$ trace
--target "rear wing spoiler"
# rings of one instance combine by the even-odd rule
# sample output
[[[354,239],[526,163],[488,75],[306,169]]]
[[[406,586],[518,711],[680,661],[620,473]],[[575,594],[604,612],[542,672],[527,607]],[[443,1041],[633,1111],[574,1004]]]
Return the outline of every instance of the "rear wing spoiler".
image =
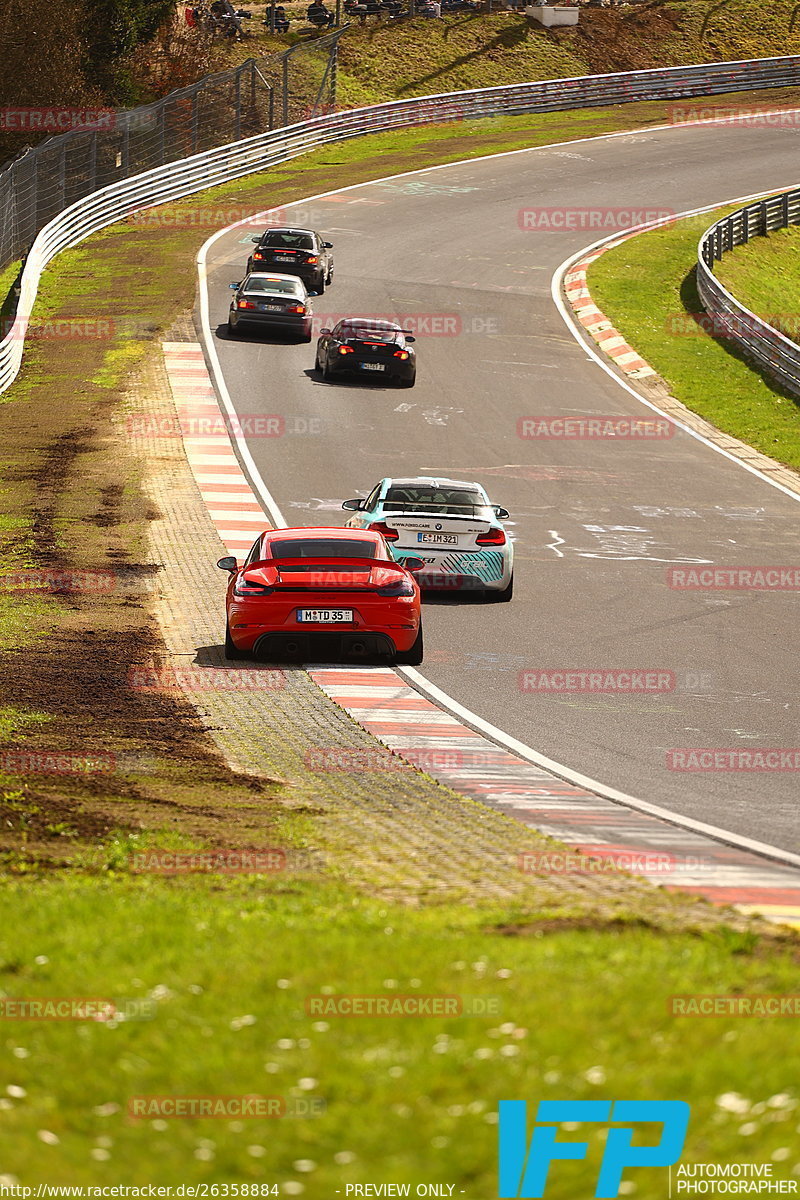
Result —
[[[249,564],[244,568],[246,572],[267,568],[275,569],[278,573],[300,567],[310,572],[343,571],[358,569],[370,570],[375,566],[399,573],[407,573],[407,569],[395,561],[374,558],[338,557],[316,559],[305,557],[298,558],[264,559]]]

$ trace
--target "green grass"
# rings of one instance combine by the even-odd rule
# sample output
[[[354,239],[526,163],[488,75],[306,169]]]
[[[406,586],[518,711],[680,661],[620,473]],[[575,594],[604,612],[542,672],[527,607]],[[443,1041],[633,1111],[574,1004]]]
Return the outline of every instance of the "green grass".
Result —
[[[800,227],[792,226],[787,229],[772,232],[726,254],[715,267],[715,274],[740,302],[794,339],[800,339]]]
[[[795,1139],[785,1102],[744,1118],[714,1104],[718,1095],[739,1091],[756,1107],[795,1087],[800,1061],[789,1040],[775,1053],[783,1028],[771,1020],[673,1018],[667,1010],[669,993],[796,991],[796,967],[787,953],[763,960],[747,937],[656,937],[644,930],[568,930],[537,936],[498,936],[496,931],[525,913],[477,907],[400,910],[331,886],[243,881],[233,883],[99,882],[73,879],[0,889],[0,987],[11,997],[88,996],[116,1001],[156,999],[156,1016],[117,1023],[5,1023],[4,1171],[25,1182],[91,1183],[219,1181],[300,1182],[313,1200],[326,1200],[346,1183],[452,1181],[474,1198],[495,1195],[496,1107],[499,1098],[693,1098],[694,1104],[685,1161],[765,1160]],[[325,1101],[326,1113],[311,1119],[130,1121],[125,1112],[133,1095],[259,1095]],[[304,998],[324,994],[447,995],[493,1001],[492,1015],[406,1018],[309,1017]],[[559,1200],[589,1195],[601,1144],[596,1136],[588,1163],[555,1172],[549,1193]],[[634,1173],[641,1200],[663,1200],[666,1180],[661,1170]],[[739,1132],[744,1119],[756,1122],[751,1136]]]
[[[731,350],[730,343],[710,337],[690,315],[703,313],[696,289],[694,267],[698,240],[703,230],[731,209],[727,208],[677,222],[673,226],[642,234],[605,253],[590,267],[588,279],[593,298],[626,339],[666,381],[673,395],[691,409],[723,430],[793,468],[800,469],[800,417],[797,402]]]

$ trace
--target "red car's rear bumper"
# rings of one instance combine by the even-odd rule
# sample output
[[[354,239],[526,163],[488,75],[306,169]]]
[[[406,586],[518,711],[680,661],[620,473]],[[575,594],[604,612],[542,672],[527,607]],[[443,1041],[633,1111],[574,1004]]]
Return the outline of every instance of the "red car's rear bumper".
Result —
[[[300,651],[313,652],[316,644],[325,652],[335,651],[337,641],[344,652],[355,644],[355,654],[406,652],[414,645],[421,623],[418,597],[383,597],[356,592],[316,591],[312,593],[275,594],[269,597],[228,600],[228,621],[231,639],[238,650],[254,653],[272,650],[284,643],[297,642]],[[353,609],[353,622],[332,624],[297,621],[297,609]]]

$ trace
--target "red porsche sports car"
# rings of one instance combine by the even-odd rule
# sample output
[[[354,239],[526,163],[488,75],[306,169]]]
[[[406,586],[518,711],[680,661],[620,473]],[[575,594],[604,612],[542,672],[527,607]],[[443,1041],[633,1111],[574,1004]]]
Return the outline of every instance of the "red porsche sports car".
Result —
[[[403,565],[393,560],[383,536],[374,531],[319,527],[268,530],[258,537],[241,568],[233,556],[220,559],[217,566],[230,573],[226,602],[225,654],[230,659],[250,657],[325,661],[376,656],[411,665],[422,663],[423,643],[419,587],[412,573],[425,567],[422,559],[406,558]]]

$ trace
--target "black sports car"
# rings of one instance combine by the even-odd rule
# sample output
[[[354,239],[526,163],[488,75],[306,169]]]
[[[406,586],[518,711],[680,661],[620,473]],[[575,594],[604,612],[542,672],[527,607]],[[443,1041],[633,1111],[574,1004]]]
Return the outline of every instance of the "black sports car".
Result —
[[[333,256],[329,253],[333,244],[323,240],[319,234],[307,229],[275,228],[252,240],[257,247],[248,260],[247,271],[272,271],[297,275],[309,289],[320,295],[331,282],[334,268]]]
[[[336,375],[347,373],[393,379],[405,387],[414,387],[416,376],[416,356],[411,344],[416,340],[398,325],[391,322],[366,318],[351,317],[341,320],[332,330],[323,328],[317,344],[316,368],[328,382]]]
[[[279,274],[251,273],[242,281],[230,284],[235,293],[231,301],[227,325],[228,335],[234,336],[247,326],[255,326],[296,333],[303,342],[311,342],[313,313],[303,281],[293,276]]]

